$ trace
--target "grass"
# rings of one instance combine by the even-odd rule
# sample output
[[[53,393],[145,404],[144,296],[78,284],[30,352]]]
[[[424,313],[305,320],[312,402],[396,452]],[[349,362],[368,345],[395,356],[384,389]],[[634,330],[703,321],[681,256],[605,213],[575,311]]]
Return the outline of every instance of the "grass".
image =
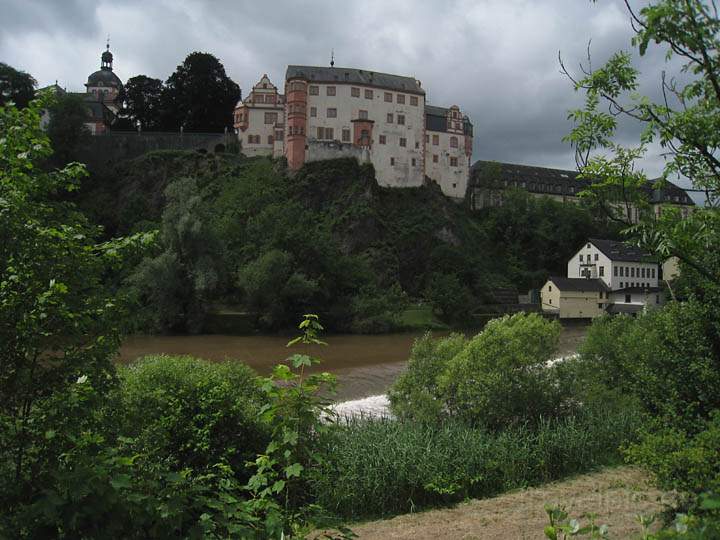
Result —
[[[338,428],[322,451],[324,462],[314,473],[314,486],[318,503],[329,512],[347,519],[364,519],[404,513],[453,503],[469,498],[486,497],[514,489],[540,484],[599,467],[621,462],[618,447],[632,438],[640,422],[639,414],[629,410],[587,412],[580,415],[542,422],[536,430],[522,426],[493,433],[451,422],[440,426],[426,426],[416,423],[394,421],[350,420]]]
[[[404,310],[400,317],[400,326],[405,329],[410,330],[449,330],[449,326],[439,320],[434,314],[431,306],[424,304],[417,304]]]

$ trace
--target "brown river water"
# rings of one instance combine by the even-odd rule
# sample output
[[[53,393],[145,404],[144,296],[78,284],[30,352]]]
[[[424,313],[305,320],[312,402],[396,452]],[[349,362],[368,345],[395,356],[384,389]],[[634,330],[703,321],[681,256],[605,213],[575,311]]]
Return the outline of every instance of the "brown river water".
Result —
[[[295,353],[306,353],[321,357],[322,363],[315,370],[333,372],[338,380],[337,401],[351,400],[384,393],[403,369],[414,341],[423,332],[376,335],[325,335],[328,346],[311,348],[307,350],[300,347],[286,348],[288,337],[276,336],[240,336],[218,335],[174,336],[133,336],[126,339],[120,349],[118,362],[129,363],[141,356],[153,354],[188,355],[215,361],[242,361],[262,374],[268,374],[273,366]],[[563,326],[558,355],[572,354],[585,336],[587,325]],[[439,336],[445,333],[435,333]]]

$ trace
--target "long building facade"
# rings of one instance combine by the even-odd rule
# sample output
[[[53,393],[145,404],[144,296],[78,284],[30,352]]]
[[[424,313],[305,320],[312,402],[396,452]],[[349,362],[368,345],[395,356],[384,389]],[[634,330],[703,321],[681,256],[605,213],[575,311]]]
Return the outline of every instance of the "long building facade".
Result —
[[[281,95],[265,74],[245,99],[239,102],[235,110],[234,124],[245,155],[261,155],[286,156],[290,170],[298,170],[305,162],[348,156],[373,164],[379,185],[389,187],[412,187],[422,185],[427,179],[438,184],[445,195],[458,200],[465,197],[469,179],[474,126],[457,105],[446,108],[427,105],[425,91],[417,79],[352,68],[289,65],[286,72],[285,93]]]

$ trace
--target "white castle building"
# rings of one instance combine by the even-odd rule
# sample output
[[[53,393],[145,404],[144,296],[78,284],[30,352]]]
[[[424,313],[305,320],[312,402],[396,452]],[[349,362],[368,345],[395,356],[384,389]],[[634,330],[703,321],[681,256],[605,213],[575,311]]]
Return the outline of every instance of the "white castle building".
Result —
[[[444,195],[457,199],[465,198],[469,179],[472,148],[473,125],[456,104],[448,108],[432,106],[426,103],[426,94],[419,81],[413,78],[351,68],[289,65],[287,69],[283,95],[265,74],[245,98],[236,105],[233,122],[245,155],[261,155],[286,156],[290,170],[297,170],[306,162],[336,157],[351,156],[373,164],[379,185],[394,187],[410,187],[423,185],[426,177],[440,185]]]

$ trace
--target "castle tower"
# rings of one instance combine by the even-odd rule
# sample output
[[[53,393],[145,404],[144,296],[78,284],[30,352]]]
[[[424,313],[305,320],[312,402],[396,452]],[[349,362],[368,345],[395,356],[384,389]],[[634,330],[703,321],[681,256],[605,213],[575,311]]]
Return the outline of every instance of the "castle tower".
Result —
[[[286,80],[286,113],[287,121],[285,154],[287,159],[290,170],[298,170],[305,163],[307,134],[307,83],[304,79],[296,78]]]

